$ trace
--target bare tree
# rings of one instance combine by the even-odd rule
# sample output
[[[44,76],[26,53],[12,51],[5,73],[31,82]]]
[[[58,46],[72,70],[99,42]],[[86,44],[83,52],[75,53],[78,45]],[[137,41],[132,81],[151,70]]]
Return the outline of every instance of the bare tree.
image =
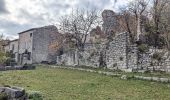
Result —
[[[131,2],[130,3],[128,7],[129,11],[130,11],[135,15],[136,19],[137,26],[136,29],[136,37],[137,41],[141,38],[139,37],[142,33],[141,28],[141,17],[143,14],[145,10],[146,10],[150,0],[134,0]]]
[[[166,34],[165,33],[167,29],[166,29],[168,25],[167,23],[168,17],[169,15],[167,10],[166,10],[168,6],[168,3],[170,0],[152,0],[151,4],[150,2],[151,6],[150,4],[151,9],[149,11],[150,16],[151,14],[150,19],[150,20],[145,27],[146,27],[149,38],[149,39],[152,39],[152,43],[151,40],[148,41],[151,43],[156,49],[156,47],[160,47],[164,45],[164,41],[162,41],[162,34]]]
[[[125,31],[129,32],[130,36],[131,42],[134,42],[136,34],[136,29],[137,31],[136,26],[137,26],[136,22],[136,18],[135,17],[128,9],[124,8],[120,8],[121,11],[120,14],[121,17],[118,18],[119,21],[120,19],[119,23],[119,27],[120,25],[123,29],[123,31]]]
[[[160,34],[159,32],[163,33],[164,35],[163,34],[166,44],[167,50],[169,51],[168,56],[169,58],[170,54],[170,14],[169,16],[170,12],[170,5],[169,7],[170,3],[170,0],[165,0],[163,3],[162,1],[160,5],[159,3],[160,9],[158,6],[158,2],[157,5],[157,12],[159,11],[160,14],[159,15],[155,15],[155,17],[157,16],[158,18],[155,18],[155,22],[157,31],[155,31],[159,34]],[[156,0],[155,1],[156,3]]]
[[[84,48],[84,46],[87,40],[87,37],[92,28],[96,27],[99,23],[98,17],[99,18],[97,10],[80,10],[78,9],[74,11],[73,10],[71,14],[66,16],[62,17],[60,23],[61,29],[63,33],[67,33],[72,36],[70,37],[75,40],[76,47],[80,50],[83,50]]]

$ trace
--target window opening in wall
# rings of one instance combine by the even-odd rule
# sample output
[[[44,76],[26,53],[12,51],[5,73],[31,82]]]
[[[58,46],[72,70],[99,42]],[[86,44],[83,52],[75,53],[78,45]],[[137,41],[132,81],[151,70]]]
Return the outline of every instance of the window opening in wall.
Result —
[[[118,58],[121,60],[119,61],[123,61],[124,58],[122,57]]]
[[[32,37],[32,33],[30,33],[30,37]]]
[[[14,44],[12,44],[12,51],[14,51]]]
[[[28,60],[31,60],[31,52],[28,52]]]

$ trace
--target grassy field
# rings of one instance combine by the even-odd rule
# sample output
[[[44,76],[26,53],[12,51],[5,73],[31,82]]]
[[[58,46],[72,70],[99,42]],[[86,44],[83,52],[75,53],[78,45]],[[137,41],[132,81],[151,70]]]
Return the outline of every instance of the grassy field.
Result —
[[[118,78],[101,75],[94,73],[83,72],[74,70],[59,69],[47,68],[43,67],[39,67],[35,70],[29,71],[12,71],[0,72],[0,85],[9,85],[22,87],[29,91],[30,90],[36,91],[40,91],[44,97],[45,100],[170,100],[170,84],[155,83],[153,82],[134,80],[122,80]]]

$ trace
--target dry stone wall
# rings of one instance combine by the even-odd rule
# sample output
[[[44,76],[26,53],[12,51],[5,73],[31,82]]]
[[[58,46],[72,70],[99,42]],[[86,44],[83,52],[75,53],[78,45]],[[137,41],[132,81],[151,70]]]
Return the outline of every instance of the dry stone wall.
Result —
[[[107,56],[107,68],[112,69],[126,69],[127,67],[126,58],[127,60],[126,51],[127,47],[127,43],[126,40],[127,42],[126,34],[122,33],[116,36],[115,37],[111,43],[109,45],[109,49],[108,47],[106,58]]]
[[[162,49],[157,49],[150,47],[149,51],[145,53],[138,53],[138,68],[139,70],[143,70],[158,71],[164,71],[169,72],[170,70],[170,59],[168,59],[168,52]],[[155,54],[159,54],[161,58],[159,60],[153,57],[154,55]]]
[[[128,69],[134,67],[136,67],[137,63],[136,59],[136,50],[135,46],[131,46],[129,40],[129,34],[125,32],[126,33],[121,33],[116,35],[112,41],[106,44],[90,44],[90,43],[85,45],[85,48],[83,52],[78,52],[78,50],[76,50],[70,51],[62,55],[57,57],[57,64],[70,65],[88,66],[97,67],[106,67],[109,69]],[[128,51],[129,50],[131,51]]]
[[[80,52],[77,50],[71,50],[67,52],[62,55],[57,57],[57,64],[62,65],[77,66],[89,66],[97,68],[100,67],[106,67],[109,69],[115,70],[119,69],[125,71],[131,72],[132,71],[145,71],[149,70],[151,71],[155,70],[164,71],[170,71],[170,59],[167,59],[167,53],[162,54],[163,58],[159,61],[157,61],[153,59],[153,54],[156,52],[151,47],[148,52],[144,53],[140,53],[136,44],[131,44],[128,33],[125,32],[123,33],[116,34],[112,41],[104,44],[86,44],[85,47],[84,51]],[[158,52],[164,52],[161,50],[155,50]]]

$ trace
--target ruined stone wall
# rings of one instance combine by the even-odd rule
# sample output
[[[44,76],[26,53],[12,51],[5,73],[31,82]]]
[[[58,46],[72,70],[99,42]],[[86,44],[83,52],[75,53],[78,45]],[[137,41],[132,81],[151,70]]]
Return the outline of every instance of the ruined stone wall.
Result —
[[[80,58],[79,61],[79,65],[85,66],[100,67],[100,60],[99,62],[101,55],[101,53],[104,47],[104,45],[100,44],[87,44],[86,43],[84,52],[80,52],[79,57]]]
[[[131,44],[129,40],[129,34],[125,32],[126,33],[122,33],[116,34],[116,35],[111,42],[103,44],[86,44],[83,52],[78,52],[78,50],[74,50],[67,52],[60,56],[58,56],[57,64],[58,63],[59,64],[73,66],[77,65],[82,66],[89,66],[97,68],[100,67],[106,67],[109,69],[118,69],[130,72],[133,71],[145,71],[149,70],[151,71],[155,70],[164,71],[170,71],[170,59],[167,59],[168,54],[162,50],[156,50],[150,47],[149,51],[144,53],[140,53],[136,44]],[[161,59],[160,61],[153,59],[153,54],[156,52],[161,53],[162,58]],[[105,64],[101,65],[101,57],[103,57],[102,59]]]
[[[104,10],[102,13],[103,25],[102,23],[103,30],[105,34],[110,34],[110,33],[116,25],[117,23],[115,16],[116,15],[115,12],[114,12],[111,10]]]
[[[85,45],[85,48],[83,52],[74,52],[74,56],[72,51],[72,55],[70,55],[70,52],[68,52],[63,55],[59,57],[57,57],[61,59],[57,62],[61,64],[61,62],[67,65],[77,65],[77,64],[81,66],[101,67],[106,67],[110,69],[126,69],[136,67],[137,63],[137,55],[135,46],[130,45],[129,42],[129,37],[128,33],[121,33],[116,35],[112,42],[105,44],[90,44],[90,43]],[[70,59],[73,59],[76,54],[76,58],[77,56],[78,61],[75,61],[77,62],[73,64],[73,60]],[[63,59],[65,60],[60,60]]]
[[[133,69],[133,70],[137,69],[138,57],[138,49],[136,45],[134,44],[132,45],[128,45],[127,50],[127,68],[129,69]]]
[[[127,33],[119,33],[121,34],[117,34],[114,38],[112,42],[110,42],[109,47],[107,51],[107,56],[106,54],[107,60],[107,68],[112,69],[128,69],[130,67],[132,67],[127,64],[130,62],[135,58],[132,57],[136,55],[134,55],[128,54],[132,52],[131,50],[132,50],[129,44],[129,34]],[[128,60],[128,56],[132,55],[130,56],[133,56],[129,59]],[[128,48],[129,46],[129,50],[128,52]],[[131,64],[133,67],[132,63]]]
[[[57,61],[56,61],[58,65],[63,65],[74,66],[78,65],[78,59],[77,55],[78,55],[76,50],[72,50],[68,51],[69,52],[62,54],[64,55],[57,56]]]
[[[64,55],[57,56],[57,64],[62,65],[77,66],[75,65],[84,66],[99,67],[100,62],[99,64],[99,62],[101,47],[103,45],[99,44],[86,44],[85,47],[84,51],[81,51],[81,52],[77,50],[70,50],[63,54]]]
[[[140,70],[144,70],[147,71],[145,70],[155,71],[153,70],[158,71],[168,71],[169,73],[170,69],[170,59],[168,57],[168,52],[166,50],[160,49],[155,49],[152,47],[150,47],[148,52],[143,53],[139,53],[138,56],[138,69]],[[154,58],[153,57],[153,56],[155,53],[160,54],[161,59],[159,60],[158,60]]]

